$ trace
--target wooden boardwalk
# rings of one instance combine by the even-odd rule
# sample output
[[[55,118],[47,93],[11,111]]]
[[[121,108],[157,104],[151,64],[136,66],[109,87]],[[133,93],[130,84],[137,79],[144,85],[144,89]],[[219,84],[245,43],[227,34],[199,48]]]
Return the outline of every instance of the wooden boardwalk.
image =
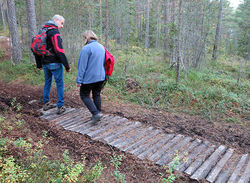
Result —
[[[57,115],[54,109],[44,112],[42,118],[46,119],[61,126],[65,129],[87,135],[94,140],[100,141],[118,148],[122,151],[133,154],[141,159],[147,159],[161,165],[169,165],[172,161],[177,151],[180,160],[185,159],[187,161],[181,161],[181,164],[177,167],[178,171],[184,172],[189,175],[191,178],[196,180],[205,179],[209,182],[222,183],[250,183],[250,159],[249,154],[238,154],[234,152],[234,150],[223,145],[216,146],[207,141],[196,139],[178,134],[168,134],[159,129],[146,125],[137,121],[132,121],[118,116],[110,115],[105,115],[97,125],[93,125],[90,119],[91,115],[86,109],[82,108],[80,109],[68,108],[66,112],[61,115]]]

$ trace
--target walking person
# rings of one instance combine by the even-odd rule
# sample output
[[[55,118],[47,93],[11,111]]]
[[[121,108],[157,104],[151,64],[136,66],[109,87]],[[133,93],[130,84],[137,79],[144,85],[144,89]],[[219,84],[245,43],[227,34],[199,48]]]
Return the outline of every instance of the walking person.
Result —
[[[38,69],[43,69],[44,73],[45,82],[43,90],[43,110],[45,111],[57,107],[57,114],[61,114],[67,110],[64,106],[64,76],[63,65],[68,73],[70,70],[70,66],[64,53],[64,50],[62,45],[62,41],[59,30],[63,27],[65,20],[63,16],[56,15],[44,25],[43,29],[47,29],[47,38],[46,42],[47,50],[52,54],[39,56],[35,54],[36,62]],[[53,79],[53,75],[56,83],[57,95],[57,104],[52,104],[50,101],[50,92]]]
[[[105,56],[105,50],[102,45],[98,43],[96,34],[92,30],[87,30],[84,34],[84,46],[81,51],[78,62],[78,70],[76,82],[76,86],[80,88],[80,96],[83,102],[92,114],[91,120],[95,123],[101,119],[103,115],[101,112],[101,93],[102,85],[105,79],[105,70],[104,66]],[[93,101],[90,97],[90,92],[92,92]]]

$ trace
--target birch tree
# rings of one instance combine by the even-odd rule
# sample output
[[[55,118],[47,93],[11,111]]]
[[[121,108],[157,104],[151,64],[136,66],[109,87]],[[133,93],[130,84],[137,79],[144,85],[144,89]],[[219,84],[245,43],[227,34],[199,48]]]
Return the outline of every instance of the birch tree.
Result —
[[[11,41],[12,45],[11,49],[11,53],[13,64],[17,64],[21,62],[22,58],[21,48],[18,31],[17,26],[16,14],[15,9],[15,1],[13,0],[7,0],[8,15],[9,31],[10,29]]]

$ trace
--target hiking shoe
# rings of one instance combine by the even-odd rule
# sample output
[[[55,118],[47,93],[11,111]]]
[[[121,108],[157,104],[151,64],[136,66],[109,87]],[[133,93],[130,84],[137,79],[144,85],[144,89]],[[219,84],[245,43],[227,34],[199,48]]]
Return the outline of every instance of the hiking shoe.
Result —
[[[61,107],[57,109],[57,114],[61,114],[65,112],[66,110],[67,109],[63,106],[61,106]]]
[[[101,113],[99,113],[95,115],[92,115],[91,119],[93,123],[97,123],[99,120],[100,122],[100,120],[103,116],[103,114]]]
[[[50,102],[48,102],[43,105],[43,110],[46,111],[50,109],[55,108],[57,105]]]

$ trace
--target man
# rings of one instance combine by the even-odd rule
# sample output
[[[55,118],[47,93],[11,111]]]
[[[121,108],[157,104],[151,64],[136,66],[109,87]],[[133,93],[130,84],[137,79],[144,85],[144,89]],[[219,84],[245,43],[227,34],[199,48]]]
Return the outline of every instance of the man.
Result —
[[[48,29],[47,34],[47,39],[46,43],[47,49],[52,54],[48,56],[45,55],[41,56],[34,54],[36,59],[37,68],[40,69],[38,70],[43,69],[44,73],[45,81],[43,92],[43,109],[44,111],[48,110],[57,106],[57,114],[61,114],[67,110],[64,106],[64,78],[63,65],[68,73],[69,71],[70,73],[70,66],[64,53],[64,50],[62,45],[62,41],[59,30],[63,27],[65,20],[62,16],[58,15],[55,15],[52,19],[45,24],[43,28],[47,28]],[[57,105],[51,103],[50,100],[50,91],[52,84],[52,77],[53,75],[56,83],[57,93]]]

